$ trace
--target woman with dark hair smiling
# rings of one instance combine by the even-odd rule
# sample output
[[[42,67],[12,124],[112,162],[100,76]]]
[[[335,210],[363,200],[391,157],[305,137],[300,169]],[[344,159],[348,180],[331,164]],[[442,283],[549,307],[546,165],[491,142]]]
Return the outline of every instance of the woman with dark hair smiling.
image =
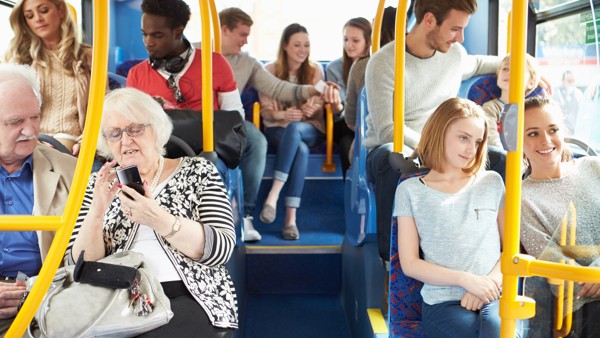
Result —
[[[293,240],[300,239],[296,221],[296,212],[299,207],[308,163],[309,148],[317,145],[324,140],[323,100],[319,97],[312,97],[303,103],[279,102],[260,93],[261,110],[267,139],[270,145],[277,148],[277,155],[273,183],[259,218],[266,223],[271,223],[275,220],[277,201],[284,184],[288,181],[287,194],[285,202],[286,214],[282,234],[284,239]],[[277,60],[273,63],[267,65],[266,69],[281,79],[300,84],[316,84],[323,79],[321,67],[309,60],[310,50],[310,42],[306,28],[296,23],[290,25],[285,28],[281,38]]]

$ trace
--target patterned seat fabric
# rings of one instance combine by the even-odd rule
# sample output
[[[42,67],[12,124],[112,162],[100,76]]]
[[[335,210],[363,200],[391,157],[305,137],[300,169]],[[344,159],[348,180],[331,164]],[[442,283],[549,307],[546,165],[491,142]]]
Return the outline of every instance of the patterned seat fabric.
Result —
[[[396,217],[392,217],[392,223],[390,253],[389,299],[389,317],[391,337],[425,337],[425,333],[422,324],[422,298],[420,293],[423,283],[405,275],[402,270],[398,253],[398,225]],[[423,176],[428,171],[423,171],[407,175],[403,175],[399,182],[401,182],[411,177]]]

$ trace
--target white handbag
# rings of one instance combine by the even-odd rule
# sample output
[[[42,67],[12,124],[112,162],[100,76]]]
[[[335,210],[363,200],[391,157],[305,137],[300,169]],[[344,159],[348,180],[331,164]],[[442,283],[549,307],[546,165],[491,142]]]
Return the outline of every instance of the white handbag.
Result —
[[[91,337],[133,337],[161,326],[167,324],[173,316],[170,306],[170,302],[161,285],[144,266],[142,254],[130,251],[124,251],[113,254],[95,262],[83,262],[83,252],[76,265],[64,267],[58,270],[52,283],[37,312],[28,332],[33,337],[39,336],[33,334],[32,326],[37,322],[41,337],[56,338]],[[27,281],[28,289],[34,284],[35,276]],[[117,288],[98,285],[118,285]]]

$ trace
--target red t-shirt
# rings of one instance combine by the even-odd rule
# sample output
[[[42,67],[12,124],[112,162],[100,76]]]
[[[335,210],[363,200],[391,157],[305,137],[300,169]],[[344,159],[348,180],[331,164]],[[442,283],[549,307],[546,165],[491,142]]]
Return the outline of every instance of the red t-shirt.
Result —
[[[173,105],[177,108],[185,108],[197,110],[202,110],[202,77],[201,54],[200,49],[195,49],[194,57],[191,64],[179,80],[178,86],[186,101],[179,105],[174,97],[174,91],[168,86],[167,81],[159,72],[151,67],[150,63],[146,60],[133,67],[128,74],[126,85],[140,90],[147,93],[152,96],[159,96]],[[212,52],[213,100],[213,110],[219,110],[217,93],[238,90],[232,69],[226,59],[220,54]]]

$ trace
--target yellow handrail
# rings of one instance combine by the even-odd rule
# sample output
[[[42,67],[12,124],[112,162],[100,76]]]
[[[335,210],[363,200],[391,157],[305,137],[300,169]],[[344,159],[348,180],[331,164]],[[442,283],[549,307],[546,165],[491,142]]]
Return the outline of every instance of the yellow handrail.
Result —
[[[563,337],[569,334],[571,330],[572,320],[573,300],[574,282],[554,279],[548,279],[548,282],[557,286],[558,295],[556,296],[555,303],[555,320],[554,331],[556,337]],[[559,242],[560,246],[564,246],[568,245],[572,246],[576,244],[576,228],[577,224],[576,219],[576,210],[573,202],[570,202],[568,210],[565,214],[561,222],[560,234],[560,238]],[[569,264],[574,265],[574,259],[569,259]],[[566,261],[564,258],[559,261],[565,265]],[[565,292],[565,282],[567,289]],[[569,223],[569,214],[571,220]]]
[[[258,129],[260,130],[260,102],[256,101],[258,102],[254,102],[253,107],[253,115],[252,117],[254,126]]]
[[[394,135],[393,139],[394,145],[393,151],[397,153],[402,151],[404,140],[403,136],[404,118],[404,113],[405,103],[404,99],[405,89],[404,73],[405,61],[405,48],[406,14],[408,6],[408,0],[399,0],[396,15],[396,19],[395,34],[396,38],[395,45],[395,66],[394,70],[395,74],[394,97]]]
[[[326,120],[326,161],[322,165],[322,171],[326,173],[332,173],[336,171],[336,165],[333,161],[333,127],[334,123],[333,118],[333,113],[330,104],[326,102],[325,106]],[[342,154],[343,157],[347,154]]]
[[[214,151],[213,118],[213,108],[212,63],[212,49],[210,45],[211,37],[210,17],[209,0],[199,0],[201,16],[202,38],[201,44],[202,70],[202,102],[203,144],[203,152],[208,153]]]
[[[48,288],[63,257],[80,209],[91,170],[96,146],[106,85],[108,62],[109,12],[109,3],[105,0],[93,1],[94,15],[94,42],[89,100],[81,150],[68,199],[62,216],[6,216],[0,217],[0,229],[16,231],[41,230],[49,231],[56,230],[55,236],[37,280],[28,296],[26,301],[7,332],[6,337],[21,337],[32,319]]]
[[[512,35],[511,44],[509,102],[518,106],[517,140],[516,150],[508,152],[507,156],[504,248],[502,255],[503,293],[500,301],[501,337],[505,338],[514,337],[516,326],[516,320],[530,318],[535,315],[535,302],[530,298],[517,295],[518,277],[538,276],[558,280],[576,281],[587,283],[600,283],[600,268],[575,266],[567,264],[537,260],[530,255],[519,254],[520,238],[521,180],[521,167],[523,140],[524,116],[524,94],[525,53],[528,1],[513,1],[511,27]],[[566,308],[573,302],[567,299]],[[568,286],[566,291],[572,293]]]
[[[506,273],[507,265],[513,264],[513,258],[519,253],[520,245],[521,170],[523,122],[524,84],[524,72],[527,18],[527,1],[513,1],[511,31],[516,35],[511,42],[510,75],[509,102],[518,105],[517,144],[516,151],[508,151],[507,156],[504,245],[502,256],[503,286],[503,294],[500,301],[501,337],[514,337],[516,328],[516,320],[530,318],[535,314],[534,301],[517,295],[518,289],[518,276]]]
[[[213,36],[214,40],[213,45],[214,52],[221,53],[221,47],[220,26],[220,22],[218,14],[214,0],[209,0],[210,11],[211,15],[211,20],[214,33]]]
[[[511,36],[512,17],[512,11],[509,11],[508,15],[507,26],[507,43],[506,54],[510,54],[512,37]]]
[[[371,46],[371,55],[378,51],[380,47],[380,43],[381,29],[384,10],[385,0],[379,0],[378,6],[374,20],[372,33]]]

